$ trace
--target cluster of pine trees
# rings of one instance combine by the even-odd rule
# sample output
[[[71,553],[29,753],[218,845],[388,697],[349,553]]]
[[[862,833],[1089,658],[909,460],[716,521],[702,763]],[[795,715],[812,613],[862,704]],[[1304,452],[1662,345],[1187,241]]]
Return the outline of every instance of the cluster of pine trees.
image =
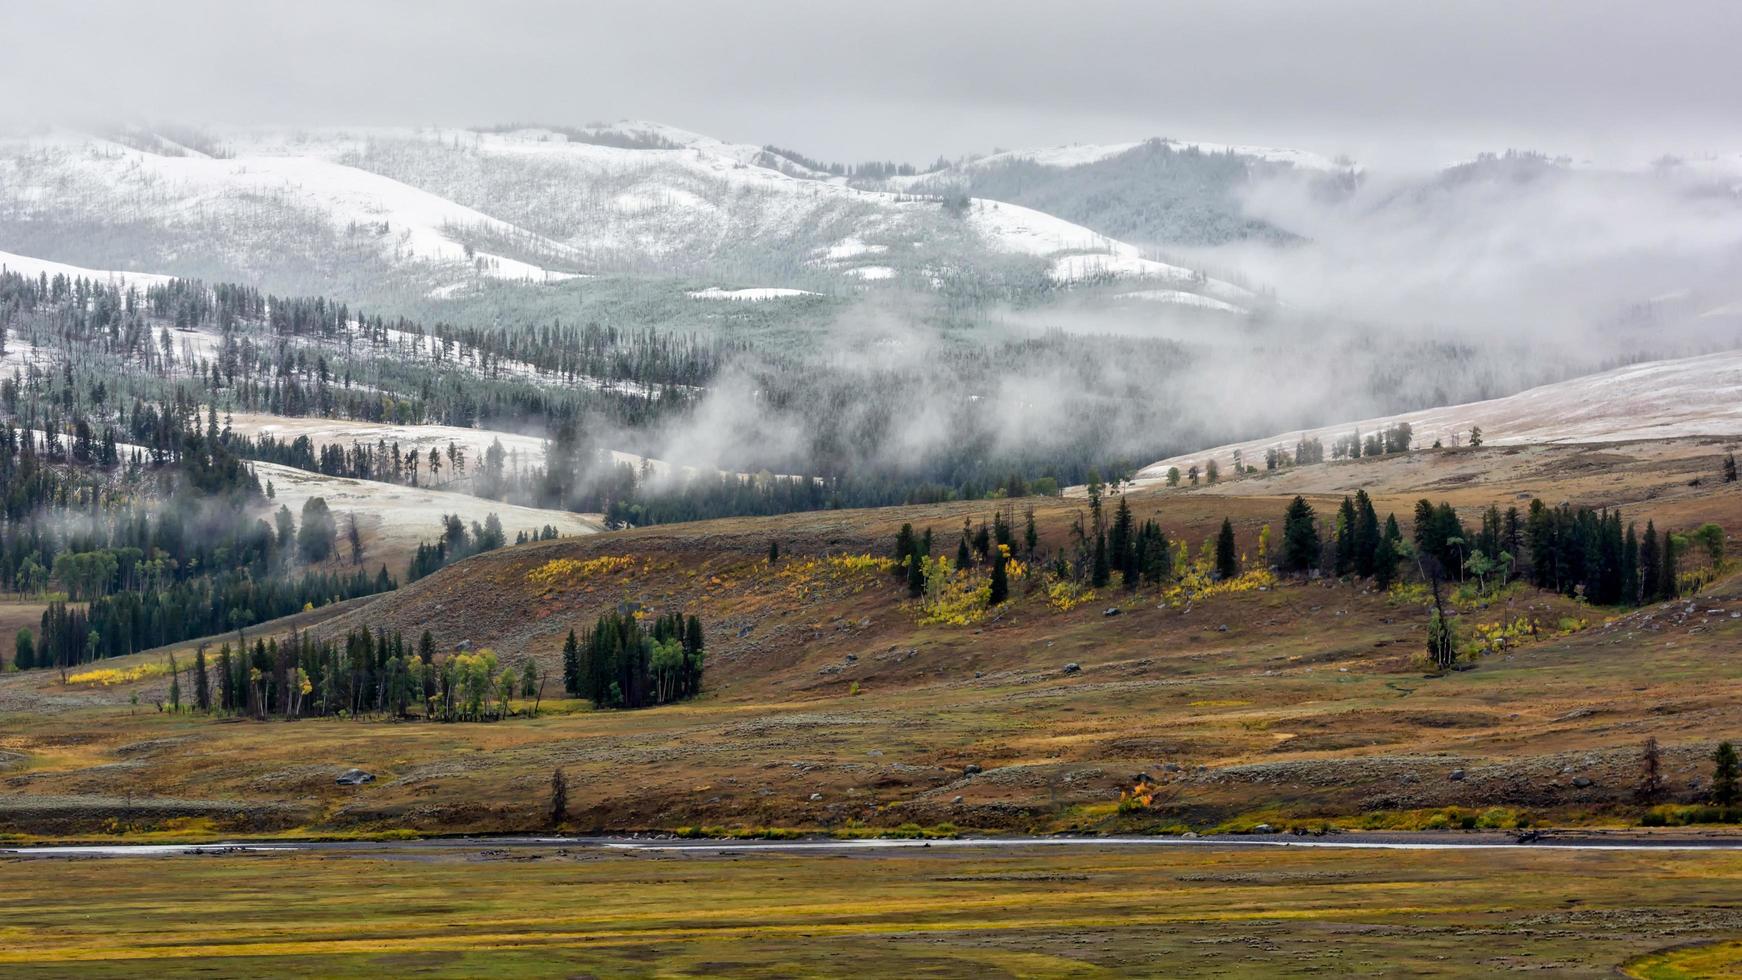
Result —
[[[1667,532],[1661,535],[1650,520],[1641,536],[1632,522],[1624,526],[1620,511],[1595,511],[1588,507],[1574,508],[1567,504],[1551,508],[1539,500],[1532,500],[1524,525],[1529,557],[1528,574],[1533,585],[1571,595],[1580,595],[1596,605],[1637,604],[1675,598],[1680,592],[1678,573],[1682,558],[1682,537]],[[1719,531],[1713,561],[1722,561],[1722,535]]]
[[[1553,507],[1533,498],[1527,512],[1491,506],[1481,513],[1479,528],[1471,532],[1448,502],[1417,501],[1410,541],[1405,542],[1393,514],[1381,525],[1367,493],[1360,491],[1342,501],[1330,539],[1322,538],[1312,506],[1298,495],[1285,513],[1280,564],[1287,571],[1370,577],[1382,588],[1390,585],[1401,562],[1413,562],[1425,580],[1472,580],[1481,588],[1523,577],[1537,587],[1579,597],[1596,605],[1632,605],[1677,597],[1681,589],[1680,574],[1685,550],[1698,543],[1713,567],[1723,564],[1723,531],[1715,525],[1703,526],[1687,535],[1660,533],[1650,521],[1642,534],[1617,511],[1567,505]]]
[[[203,644],[185,669],[171,657],[170,707],[220,714],[267,718],[386,716],[444,721],[489,721],[508,717],[514,697],[536,700],[540,696],[543,678],[530,658],[517,669],[501,667],[493,651],[460,651],[437,659],[431,634],[425,630],[414,651],[399,631],[361,629],[350,630],[342,640],[316,638],[313,634],[293,632],[282,644],[274,639],[256,639],[251,646],[243,636],[235,648],[225,642],[210,659]]]
[[[1173,575],[1172,545],[1156,520],[1150,519],[1137,525],[1125,496],[1121,495],[1110,526],[1104,529],[1099,528],[1101,507],[1100,499],[1092,499],[1092,520],[1097,525],[1090,574],[1091,584],[1097,588],[1109,584],[1112,571],[1120,572],[1123,587],[1133,591],[1140,584],[1162,584]],[[1227,578],[1237,575],[1237,570],[1221,569]],[[1225,521],[1230,539],[1233,527]]]
[[[238,629],[328,603],[389,591],[397,585],[383,567],[373,576],[360,569],[353,573],[307,572],[298,577],[275,576],[257,580],[242,570],[204,575],[150,589],[122,591],[96,598],[84,606],[63,601],[50,602],[42,615],[32,663],[17,662],[17,667],[67,668],[107,657],[122,656],[188,639]]]
[[[674,613],[656,618],[649,630],[632,610],[604,614],[580,637],[570,630],[562,652],[564,689],[570,696],[588,699],[597,706],[630,709],[673,702],[695,696],[701,691],[705,656],[703,629],[699,617]]]

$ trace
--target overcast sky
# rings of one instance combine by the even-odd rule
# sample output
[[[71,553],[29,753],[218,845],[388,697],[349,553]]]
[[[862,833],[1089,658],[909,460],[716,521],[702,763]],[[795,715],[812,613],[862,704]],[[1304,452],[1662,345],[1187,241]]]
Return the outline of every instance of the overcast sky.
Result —
[[[1164,136],[1296,146],[1381,163],[1435,163],[1485,149],[1519,147],[1608,159],[1742,151],[1742,3],[1732,0],[1634,2],[1494,0],[1208,0],[1198,3],[1073,0],[806,2],[624,0],[614,3],[517,0],[158,0],[0,0],[0,119],[10,123],[126,121],[316,124],[456,124],[649,118],[741,142],[778,143],[830,159],[893,157],[919,161],[993,148]]]

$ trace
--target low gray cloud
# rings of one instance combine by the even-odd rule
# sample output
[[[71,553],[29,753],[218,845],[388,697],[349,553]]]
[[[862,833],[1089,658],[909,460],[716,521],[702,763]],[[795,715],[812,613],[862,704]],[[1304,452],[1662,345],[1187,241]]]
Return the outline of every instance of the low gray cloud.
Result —
[[[873,5],[776,2],[496,2],[304,0],[298,3],[95,0],[86,3],[0,3],[0,90],[8,94],[0,115],[11,122],[134,121],[420,124],[645,117],[742,140],[796,145],[833,158],[926,157],[1008,145],[1165,136],[1289,144],[1366,159],[1424,163],[1510,145],[1607,156],[1739,150],[1742,6],[1726,0],[1667,3],[1486,0],[1424,4],[1377,0],[1245,0],[1215,3],[884,0]]]

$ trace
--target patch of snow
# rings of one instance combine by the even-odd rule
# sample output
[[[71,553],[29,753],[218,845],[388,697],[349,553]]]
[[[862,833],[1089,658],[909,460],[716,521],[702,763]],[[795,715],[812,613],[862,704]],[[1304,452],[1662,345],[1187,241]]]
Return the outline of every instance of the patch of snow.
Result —
[[[1122,300],[1131,300],[1197,307],[1241,315],[1247,315],[1249,311],[1243,307],[1194,293],[1179,290],[1159,289],[1146,289],[1121,293],[1116,298]]]
[[[167,283],[175,277],[160,274],[111,270],[97,270],[0,251],[0,268],[18,274],[34,277],[45,274],[51,279],[59,275],[121,285],[132,285],[140,288]]]
[[[729,290],[718,287],[709,287],[701,290],[690,291],[685,294],[694,299],[756,302],[779,298],[821,295],[815,292],[801,289],[777,287],[758,287]]]
[[[1465,441],[1472,427],[1481,427],[1485,446],[1608,442],[1698,436],[1742,436],[1742,350],[1644,363],[1533,388],[1507,397],[1343,423],[1210,448],[1157,461],[1137,473],[1139,483],[1160,482],[1170,467],[1186,468],[1213,458],[1227,462],[1238,449],[1248,464],[1261,460],[1267,448],[1293,450],[1303,438],[1318,438],[1328,445],[1358,429],[1364,436],[1403,421],[1412,425],[1415,447],[1428,447],[1437,439],[1450,446],[1454,437]]]
[[[867,281],[884,280],[893,278],[898,274],[894,268],[887,266],[862,266],[846,270],[846,274]]]
[[[888,252],[888,246],[881,244],[869,244],[854,236],[848,236],[824,250],[824,259],[835,262],[869,254],[882,254]]]

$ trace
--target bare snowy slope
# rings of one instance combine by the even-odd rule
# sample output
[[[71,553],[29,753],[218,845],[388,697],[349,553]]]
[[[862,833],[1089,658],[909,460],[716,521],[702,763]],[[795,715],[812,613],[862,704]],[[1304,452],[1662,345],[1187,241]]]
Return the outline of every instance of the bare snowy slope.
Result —
[[[1211,459],[1230,472],[1234,451],[1241,451],[1245,465],[1263,465],[1266,449],[1292,451],[1302,439],[1317,438],[1327,444],[1358,430],[1364,436],[1400,422],[1412,426],[1415,447],[1467,442],[1471,428],[1480,427],[1484,444],[1505,445],[1607,442],[1689,436],[1742,436],[1742,350],[1646,363],[1537,387],[1507,397],[1284,433],[1160,460],[1138,471],[1137,483],[1161,482],[1170,467],[1204,466]]]
[[[0,247],[94,265],[149,267],[172,273],[358,296],[375,275],[441,297],[484,279],[543,284],[585,273],[682,276],[762,288],[849,291],[892,281],[928,289],[963,276],[1047,287],[1110,278],[1148,279],[1231,303],[1251,302],[1246,290],[1142,255],[1135,247],[1032,209],[994,202],[850,187],[778,155],[649,122],[559,130],[362,129],[283,132],[241,130],[204,134],[190,145],[150,133],[41,135],[0,140]]]
[[[71,279],[85,279],[97,282],[136,286],[142,288],[170,281],[173,277],[154,273],[91,269],[59,262],[54,262],[4,251],[0,251],[0,270],[34,277],[46,275],[50,279],[63,275]]]

